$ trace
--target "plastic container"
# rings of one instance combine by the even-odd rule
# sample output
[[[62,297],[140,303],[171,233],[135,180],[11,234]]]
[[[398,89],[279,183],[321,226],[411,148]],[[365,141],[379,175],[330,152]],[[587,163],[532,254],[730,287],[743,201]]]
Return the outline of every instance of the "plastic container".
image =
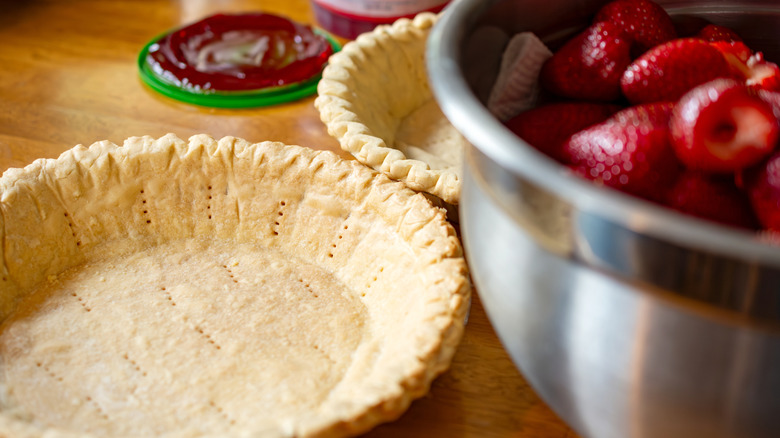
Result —
[[[380,24],[388,24],[405,17],[410,18],[418,13],[427,11],[434,12],[439,12],[448,4],[450,0],[311,0],[316,19],[320,26],[328,31],[345,38],[353,39],[362,33],[370,31]]]
[[[140,78],[152,89],[166,96],[183,102],[204,106],[228,108],[258,107],[290,102],[314,94],[324,66],[329,56],[340,49],[340,44],[330,36],[284,17],[259,12],[235,14],[215,14],[187,26],[171,30],[154,38],[142,49],[137,59]]]

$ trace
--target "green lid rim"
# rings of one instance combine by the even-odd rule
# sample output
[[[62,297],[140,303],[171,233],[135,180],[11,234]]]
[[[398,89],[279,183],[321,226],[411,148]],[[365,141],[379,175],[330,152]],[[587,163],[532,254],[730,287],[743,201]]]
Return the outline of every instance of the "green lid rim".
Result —
[[[204,93],[190,91],[159,77],[150,67],[146,61],[150,47],[170,32],[166,32],[156,36],[145,45],[139,54],[137,61],[140,77],[144,83],[157,92],[167,97],[183,102],[201,106],[221,108],[247,108],[269,106],[292,102],[316,93],[318,83],[321,78],[321,73],[308,80],[282,86],[250,90]],[[341,45],[328,33],[315,27],[314,32],[326,38],[335,53],[341,50]]]

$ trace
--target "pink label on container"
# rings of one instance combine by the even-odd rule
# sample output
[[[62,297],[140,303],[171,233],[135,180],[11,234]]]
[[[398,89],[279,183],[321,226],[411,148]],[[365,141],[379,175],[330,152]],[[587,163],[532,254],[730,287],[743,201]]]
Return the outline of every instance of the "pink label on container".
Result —
[[[443,5],[450,0],[312,0],[318,5],[331,10],[355,17],[401,17],[415,14],[422,11],[430,10]]]

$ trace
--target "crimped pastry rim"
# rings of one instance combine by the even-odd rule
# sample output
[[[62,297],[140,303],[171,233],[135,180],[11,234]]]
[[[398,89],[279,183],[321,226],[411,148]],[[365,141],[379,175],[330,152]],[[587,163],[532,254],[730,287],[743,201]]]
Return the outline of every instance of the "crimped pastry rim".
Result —
[[[450,204],[457,204],[460,196],[461,184],[460,177],[455,171],[433,169],[424,161],[408,158],[403,152],[390,146],[381,133],[373,131],[365,122],[365,115],[355,111],[353,99],[370,99],[374,96],[360,94],[360,86],[352,83],[351,70],[358,68],[367,69],[374,68],[372,63],[363,61],[366,51],[391,40],[410,45],[424,45],[430,31],[440,15],[424,11],[412,19],[402,18],[390,25],[381,25],[345,45],[342,51],[331,56],[318,87],[318,96],[315,100],[315,107],[319,110],[321,119],[326,126],[330,135],[337,139],[342,149],[351,154],[359,161],[368,166],[406,184],[414,190],[429,193]],[[407,85],[419,88],[420,95],[433,97],[427,82],[424,63],[420,59],[421,82]]]
[[[407,188],[357,163],[341,159],[331,152],[269,142],[251,144],[242,139],[226,137],[218,141],[205,135],[193,136],[186,142],[170,134],[161,138],[135,137],[127,139],[121,147],[105,140],[86,147],[80,145],[64,153],[58,159],[40,159],[22,169],[8,169],[0,179],[0,207],[3,213],[3,239],[8,238],[8,221],[15,219],[12,206],[37,184],[49,185],[59,178],[68,178],[80,173],[85,178],[92,178],[99,167],[134,162],[132,158],[142,155],[144,160],[180,159],[194,153],[227,163],[260,153],[265,161],[282,165],[301,161],[308,164],[312,172],[336,170],[338,174],[335,190],[345,185],[360,198],[360,191],[372,191],[374,198],[355,199],[355,209],[377,201],[383,206],[378,214],[393,221],[404,241],[421,257],[420,263],[427,262],[431,275],[442,275],[443,281],[434,285],[435,291],[424,291],[436,299],[427,308],[430,312],[419,331],[421,338],[411,341],[410,347],[420,347],[414,356],[415,360],[395,366],[401,373],[366,389],[361,398],[364,404],[360,410],[350,406],[340,411],[337,406],[329,417],[295,430],[262,431],[271,436],[352,436],[365,432],[380,423],[396,419],[407,409],[411,401],[425,394],[434,378],[448,368],[463,332],[463,322],[470,296],[470,287],[461,247],[442,210],[432,207],[427,201]],[[92,436],[54,428],[38,428],[0,412],[0,435],[27,437],[41,436],[54,437]],[[12,280],[3,284],[3,296],[8,296],[9,284],[24,283],[6,262],[1,267],[3,278]],[[71,244],[69,251],[77,252],[90,243],[86,240]],[[3,260],[7,261],[9,251],[7,246],[3,251]],[[44,272],[40,276],[52,275]],[[415,219],[410,223],[406,218]]]

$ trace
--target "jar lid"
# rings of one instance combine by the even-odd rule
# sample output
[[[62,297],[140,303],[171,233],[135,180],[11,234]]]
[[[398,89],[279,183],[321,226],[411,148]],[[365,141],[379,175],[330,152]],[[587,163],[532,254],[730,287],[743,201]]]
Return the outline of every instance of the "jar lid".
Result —
[[[215,14],[191,25],[169,31],[155,37],[144,46],[137,59],[140,77],[145,84],[162,95],[187,103],[203,106],[225,108],[245,108],[267,106],[290,102],[315,94],[322,71],[329,55],[342,49],[340,44],[329,34],[275,15],[260,13],[242,14]],[[308,35],[319,40],[325,49],[313,54],[309,47],[305,58],[287,52],[301,49]],[[309,64],[300,69],[295,65],[301,58]]]

